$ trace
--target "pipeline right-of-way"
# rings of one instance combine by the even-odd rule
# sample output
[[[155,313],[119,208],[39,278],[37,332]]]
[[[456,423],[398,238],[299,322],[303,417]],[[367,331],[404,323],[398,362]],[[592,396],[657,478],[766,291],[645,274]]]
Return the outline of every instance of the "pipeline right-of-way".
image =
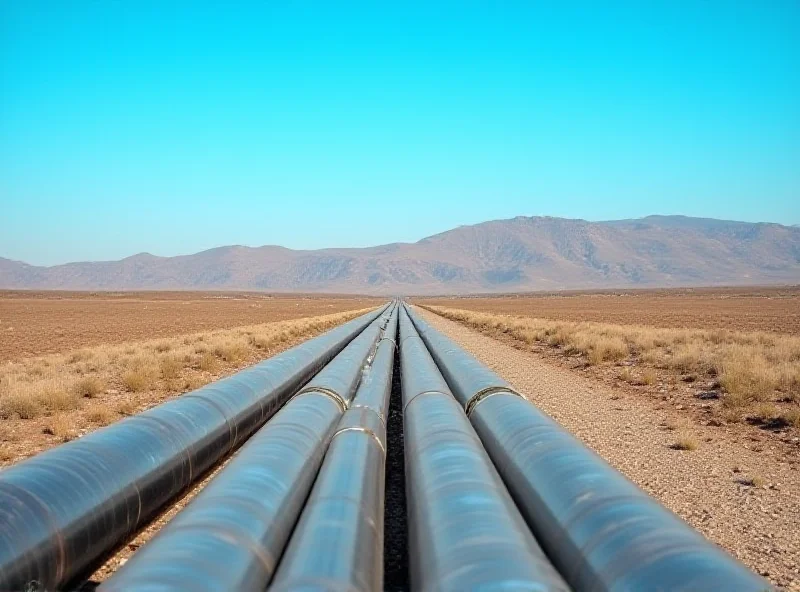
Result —
[[[602,460],[498,376],[428,324],[419,311],[397,300],[237,374],[0,471],[0,592],[73,590],[106,558],[213,467],[230,458],[186,506],[98,588],[101,592],[138,590],[151,592],[290,591],[372,592],[384,587],[383,556],[392,557],[391,586],[417,591],[682,592],[698,591],[763,592],[771,585],[720,549]],[[389,533],[407,531],[400,515],[404,488],[408,528],[407,561],[396,561]],[[385,482],[395,503],[386,513]],[[389,461],[387,470],[387,425],[391,402]]]
[[[263,590],[270,582],[315,478],[340,419],[348,407],[374,354],[374,350],[396,308],[392,304],[290,400],[272,420],[249,440],[237,455],[189,504],[128,562],[100,587],[101,592],[137,590],[212,592],[226,590]]]
[[[768,583],[704,537],[609,465],[518,393],[508,384],[446,337],[434,329],[418,314],[404,306],[464,412],[474,427],[534,534],[558,570],[576,591],[686,591],[762,592],[771,588]]]

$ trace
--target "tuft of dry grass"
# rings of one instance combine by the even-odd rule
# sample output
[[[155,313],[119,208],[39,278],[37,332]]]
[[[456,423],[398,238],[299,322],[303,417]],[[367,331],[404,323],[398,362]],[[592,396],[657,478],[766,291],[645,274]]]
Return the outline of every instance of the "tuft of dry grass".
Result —
[[[71,440],[74,434],[73,426],[67,417],[61,414],[56,414],[48,421],[43,431],[47,434],[55,436],[65,442]]]
[[[93,405],[86,413],[86,418],[92,422],[101,425],[107,425],[113,422],[116,418],[116,414],[106,406],[102,405]]]
[[[624,360],[642,368],[638,384],[651,385],[657,382],[656,368],[682,375],[685,382],[691,382],[707,377],[715,377],[723,391],[721,413],[741,419],[742,411],[754,409],[759,403],[800,401],[800,336],[759,332],[745,332],[722,329],[671,329],[634,325],[618,325],[594,322],[556,321],[545,319],[495,314],[426,305],[427,309],[446,318],[460,322],[484,332],[504,334],[526,345],[540,344],[558,348],[564,355],[584,357],[588,364],[596,366]],[[622,380],[636,384],[636,373],[631,369],[623,369],[618,376]]]
[[[132,392],[139,392],[148,390],[153,384],[158,376],[152,367],[144,366],[140,366],[124,373],[121,378],[122,383],[126,389]]]
[[[676,450],[688,451],[692,451],[696,450],[699,446],[697,439],[693,436],[689,434],[684,433],[679,436],[676,441],[671,447]]]
[[[214,347],[213,353],[226,362],[231,363],[235,363],[247,358],[250,354],[248,347],[242,341],[232,340],[220,344]]]
[[[208,352],[206,352],[201,355],[198,365],[199,369],[205,372],[214,373],[218,371],[220,366],[217,358],[213,355]]]
[[[650,386],[655,384],[657,380],[657,376],[654,370],[650,369],[651,368],[647,368],[642,371],[640,381],[641,384]]]
[[[179,357],[175,355],[163,356],[159,362],[161,377],[167,380],[174,379],[180,376],[180,374],[183,369],[183,363]]]
[[[136,412],[137,408],[135,402],[130,399],[126,399],[117,404],[116,410],[120,415],[127,416],[132,415]]]
[[[77,381],[74,386],[75,394],[79,397],[93,398],[102,393],[105,388],[104,382],[99,377],[86,377]]]
[[[784,420],[788,425],[795,427],[800,427],[800,408],[792,408],[780,414],[780,418]]]

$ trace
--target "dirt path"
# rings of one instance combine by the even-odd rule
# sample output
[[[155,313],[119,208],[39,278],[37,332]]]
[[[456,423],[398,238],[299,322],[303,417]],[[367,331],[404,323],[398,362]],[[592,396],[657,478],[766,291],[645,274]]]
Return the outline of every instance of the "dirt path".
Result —
[[[673,410],[657,408],[656,403],[582,376],[579,372],[557,367],[533,353],[519,350],[454,322],[417,308],[428,321],[486,364],[620,471],[711,539],[779,586],[792,591],[800,591],[800,473],[770,447],[757,453],[728,436],[724,427],[691,426],[685,429],[693,435],[700,446],[691,452],[671,448],[678,435],[664,426],[680,420]]]

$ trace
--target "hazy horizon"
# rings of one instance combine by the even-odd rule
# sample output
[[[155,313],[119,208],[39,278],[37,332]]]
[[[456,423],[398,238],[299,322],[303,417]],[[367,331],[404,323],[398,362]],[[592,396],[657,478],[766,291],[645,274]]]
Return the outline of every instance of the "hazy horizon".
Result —
[[[772,2],[580,2],[563,7],[529,3],[411,3],[402,5],[238,3],[234,7],[212,2],[128,3],[32,1],[0,4],[0,158],[0,256],[37,265],[120,259],[143,251],[171,257],[225,245],[276,245],[305,250],[410,242],[460,226],[523,215],[545,215],[594,221],[639,218],[654,212],[754,222],[800,224],[800,4],[787,0]]]

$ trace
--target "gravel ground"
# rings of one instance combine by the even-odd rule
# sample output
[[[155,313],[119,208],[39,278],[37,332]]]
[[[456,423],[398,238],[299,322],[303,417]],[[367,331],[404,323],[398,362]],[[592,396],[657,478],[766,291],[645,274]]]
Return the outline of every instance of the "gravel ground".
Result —
[[[405,494],[405,474],[403,414],[399,351],[396,350],[391,398],[387,426],[387,448],[384,528],[384,592],[409,590],[407,510]]]
[[[750,450],[745,442],[736,442],[724,427],[688,426],[684,431],[693,435],[700,447],[692,451],[672,449],[678,434],[664,426],[682,418],[669,409],[658,409],[654,402],[584,377],[580,372],[557,367],[531,352],[521,351],[459,324],[417,308],[426,320],[486,364],[542,409],[628,477],[708,537],[774,583],[788,590],[800,592],[800,472],[770,447],[761,452]],[[754,477],[757,486],[749,484]]]

